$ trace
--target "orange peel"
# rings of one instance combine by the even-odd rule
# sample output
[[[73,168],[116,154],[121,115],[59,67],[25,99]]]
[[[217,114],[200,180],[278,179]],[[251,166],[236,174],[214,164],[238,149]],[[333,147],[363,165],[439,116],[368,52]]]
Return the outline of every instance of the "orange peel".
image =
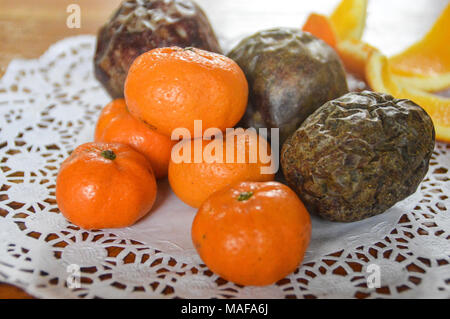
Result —
[[[367,9],[367,0],[342,0],[340,3],[331,15],[330,20],[336,31],[338,39],[338,41],[352,39],[361,40],[364,30],[366,21]]]
[[[376,48],[366,43],[361,41],[366,19],[367,0],[342,0],[329,19],[329,24],[326,17],[315,14],[310,16],[303,29],[311,30],[313,34],[324,40],[335,31],[336,37],[336,49],[348,72],[365,81],[375,91],[387,93],[397,98],[411,100],[423,107],[433,120],[438,140],[450,142],[450,99],[426,92],[447,89],[450,85],[450,46],[447,41],[450,37],[450,3],[446,8],[427,35],[420,41],[403,52],[389,59]]]
[[[342,0],[330,17],[315,13],[311,13],[303,27],[303,31],[307,31],[323,40],[338,52],[348,72],[353,74],[362,79],[364,78],[365,68],[365,63],[369,54],[373,48],[369,45],[359,41],[361,39],[365,26],[367,6],[367,0]]]
[[[364,42],[358,40],[352,39],[347,40],[339,42],[337,46],[337,51],[345,67],[348,72],[354,75],[358,78],[366,81],[366,65],[368,60],[373,51],[379,51],[376,48]]]
[[[429,114],[433,121],[435,126],[437,139],[443,141],[450,142],[450,99],[432,94],[416,88],[402,86],[401,84],[396,82],[396,78],[392,76],[389,59],[378,51],[373,51],[369,57],[366,66],[366,76],[368,83],[373,90],[380,92],[389,94],[397,98],[404,99],[410,99],[419,105]]]
[[[337,48],[337,36],[333,26],[329,18],[323,15],[315,13],[311,13],[308,18],[302,29],[304,31],[308,32],[321,39],[336,50]]]
[[[390,69],[397,82],[401,83],[406,86],[414,87],[429,91],[437,91],[446,89],[450,87],[450,4],[448,4],[429,32],[419,41],[401,53],[390,58],[389,61]]]

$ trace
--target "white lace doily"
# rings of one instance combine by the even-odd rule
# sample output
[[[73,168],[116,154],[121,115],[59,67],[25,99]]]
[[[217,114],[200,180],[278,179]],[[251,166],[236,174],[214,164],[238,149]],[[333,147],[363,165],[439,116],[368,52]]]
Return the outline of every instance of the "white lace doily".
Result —
[[[209,271],[196,254],[190,239],[190,226],[196,211],[179,201],[171,191],[166,180],[160,183],[157,203],[152,213],[132,227],[117,230],[85,231],[67,222],[58,211],[55,199],[55,180],[60,164],[77,145],[92,140],[95,123],[101,108],[111,100],[94,77],[92,61],[95,45],[95,36],[80,36],[66,39],[55,44],[39,60],[13,60],[0,82],[0,280],[22,287],[34,296],[54,298],[277,298],[409,298],[413,297],[450,298],[450,144],[437,143],[428,175],[417,192],[385,213],[367,220],[350,224],[331,223],[313,216],[313,233],[311,243],[302,266],[294,273],[274,285],[266,287],[242,287],[225,281]],[[79,265],[81,286],[77,288],[68,288],[68,278],[74,275],[69,265]],[[374,269],[379,271],[379,286],[372,289],[369,281]]]

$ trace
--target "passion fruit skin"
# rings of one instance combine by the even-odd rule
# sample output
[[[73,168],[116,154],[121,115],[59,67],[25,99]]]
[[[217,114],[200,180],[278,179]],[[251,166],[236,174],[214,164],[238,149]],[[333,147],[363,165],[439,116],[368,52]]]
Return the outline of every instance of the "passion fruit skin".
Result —
[[[175,46],[184,47],[194,47],[218,53],[222,52],[214,32],[205,14],[199,6],[190,0],[130,0],[123,2],[107,23],[99,30],[96,51],[94,59],[95,75],[113,98],[120,98],[124,96],[124,84],[129,68],[136,57],[154,48]]]
[[[280,144],[294,132],[305,119],[324,103],[348,92],[345,72],[341,62],[335,51],[323,41],[308,33],[303,32],[299,29],[287,28],[278,28],[257,33],[241,41],[228,55],[232,59],[241,67],[246,75],[249,85],[249,100],[247,110],[238,126],[242,127],[267,128],[280,128]]]
[[[395,99],[389,95],[365,91],[358,93],[350,93],[326,103],[304,121],[297,131],[284,143],[281,153],[281,164],[284,175],[289,185],[298,193],[310,212],[318,214],[328,220],[340,222],[354,222],[382,213],[400,201],[414,193],[427,173],[435,144],[435,131],[431,118],[421,107],[409,100]]]

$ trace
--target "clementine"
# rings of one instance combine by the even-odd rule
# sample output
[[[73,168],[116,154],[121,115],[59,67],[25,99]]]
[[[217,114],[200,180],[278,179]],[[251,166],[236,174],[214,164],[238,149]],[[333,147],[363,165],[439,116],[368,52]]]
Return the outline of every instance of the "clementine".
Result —
[[[157,178],[161,178],[167,176],[172,146],[176,143],[164,135],[157,133],[153,128],[146,125],[135,118],[129,113],[124,99],[116,99],[109,104],[103,109],[96,126],[95,137],[95,142],[112,142],[126,144],[132,147],[147,157],[151,163],[154,173]]]
[[[270,155],[270,147],[264,138],[256,134],[248,134],[244,130],[236,132],[235,136],[225,135],[224,139],[204,140],[200,139],[183,141],[174,146],[171,161],[169,165],[169,181],[173,191],[184,202],[193,207],[198,207],[213,193],[237,181],[270,181],[274,179],[274,172],[270,171],[268,162],[274,160]],[[260,154],[261,149],[263,153],[267,148],[268,159],[263,158]],[[182,154],[180,160],[176,161],[175,152]],[[264,168],[268,169],[268,172],[264,172]],[[195,158],[198,153],[201,157]]]
[[[129,226],[148,213],[154,204],[157,190],[156,181],[150,163],[143,155],[126,145],[115,143],[86,143],[76,148],[70,156],[62,164],[57,177],[56,186],[56,200],[62,214],[71,222],[85,229],[119,228]]]
[[[234,61],[222,55],[194,48],[167,47],[154,49],[143,54],[134,61],[129,71],[125,85],[125,99],[131,113],[137,118],[152,126],[159,132],[170,137],[174,128],[188,128],[194,137],[194,120],[202,120],[203,130],[210,128],[218,128],[223,131],[234,126],[242,117],[246,109],[248,96],[248,83],[242,70]]]
[[[293,191],[286,186],[277,182],[239,182],[215,193],[202,204],[195,217],[191,232],[193,243],[202,260],[212,271],[225,279],[241,285],[253,285],[260,286],[272,284],[282,279],[296,269],[302,261],[311,237],[311,224],[310,217],[304,205]]]

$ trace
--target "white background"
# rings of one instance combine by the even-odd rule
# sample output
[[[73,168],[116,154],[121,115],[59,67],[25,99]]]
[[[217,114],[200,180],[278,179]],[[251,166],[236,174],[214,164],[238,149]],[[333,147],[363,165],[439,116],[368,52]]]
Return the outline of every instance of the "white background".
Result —
[[[302,27],[309,13],[313,11],[324,14],[330,14],[341,0],[204,0],[195,0],[207,14],[218,36],[226,53],[245,35],[249,35],[264,29],[276,27]],[[387,55],[395,54],[420,39],[433,24],[435,20],[448,3],[448,0],[369,0],[367,24],[363,39],[382,50]]]

